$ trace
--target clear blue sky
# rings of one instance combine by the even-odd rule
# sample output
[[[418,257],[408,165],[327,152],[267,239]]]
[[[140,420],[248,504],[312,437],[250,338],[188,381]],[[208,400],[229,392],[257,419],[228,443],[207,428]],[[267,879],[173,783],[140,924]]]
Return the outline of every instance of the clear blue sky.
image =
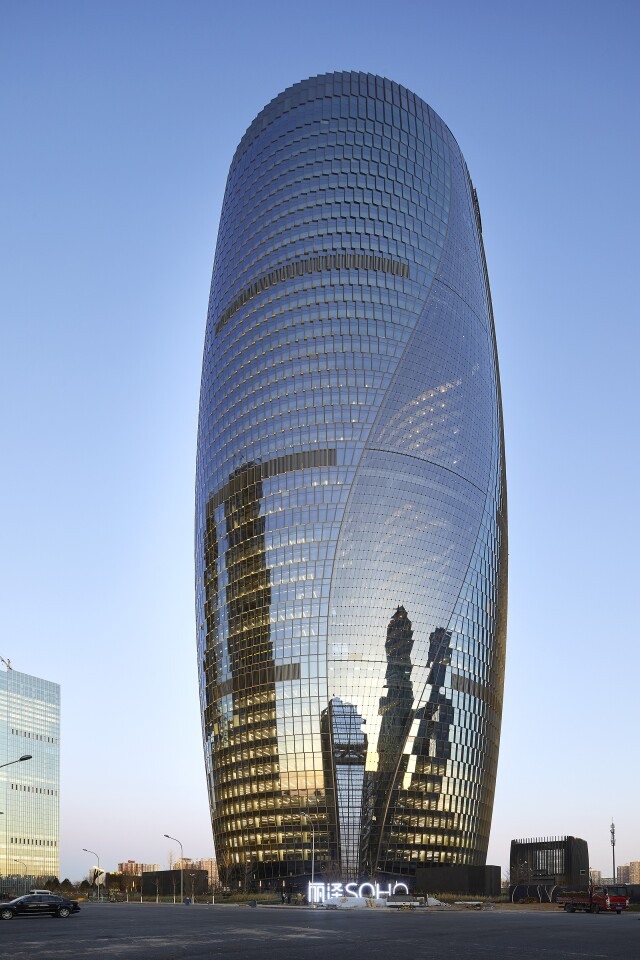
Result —
[[[2,410],[0,653],[20,669],[63,685],[62,805],[62,875],[78,880],[92,863],[81,847],[93,848],[108,868],[127,857],[166,865],[170,832],[193,858],[212,854],[199,726],[193,604],[193,492],[199,377],[210,276],[226,172],[238,141],[258,110],[280,90],[305,76],[336,69],[360,69],[385,75],[414,90],[442,116],[461,144],[479,194],[496,318],[505,410],[510,519],[510,613],[503,735],[489,861],[506,867],[512,837],[573,833],[589,840],[591,865],[607,873],[611,863],[608,828],[613,814],[618,828],[617,863],[640,858],[638,743],[638,492],[640,488],[637,421],[639,213],[638,135],[640,8],[636,2],[414,2],[228,3],[148,0],[75,2],[4,1],[0,7],[1,187],[0,383]]]

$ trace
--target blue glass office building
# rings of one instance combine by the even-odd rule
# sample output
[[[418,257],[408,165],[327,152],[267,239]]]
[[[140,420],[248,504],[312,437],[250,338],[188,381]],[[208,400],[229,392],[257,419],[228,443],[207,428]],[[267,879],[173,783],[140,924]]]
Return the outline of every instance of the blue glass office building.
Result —
[[[507,583],[506,496],[501,402],[493,318],[477,197],[460,150],[449,129],[425,102],[395,82],[362,73],[336,73],[303,80],[276,97],[249,126],[232,161],[221,216],[210,297],[202,376],[196,490],[196,594],[203,737],[216,850],[222,877],[231,883],[310,875],[313,840],[316,878],[410,877],[418,866],[486,863],[500,732],[505,654]]]
[[[9,893],[22,892],[33,884],[40,885],[47,879],[59,877],[60,686],[55,683],[10,669],[0,671],[0,789],[0,870],[0,892]],[[32,757],[27,762],[14,762],[24,755]]]

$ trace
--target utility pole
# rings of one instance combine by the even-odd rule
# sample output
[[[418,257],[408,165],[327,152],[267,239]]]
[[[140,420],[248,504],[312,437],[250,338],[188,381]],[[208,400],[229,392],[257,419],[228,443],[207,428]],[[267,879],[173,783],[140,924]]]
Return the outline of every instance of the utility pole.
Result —
[[[611,841],[612,851],[613,873],[613,882],[615,883],[617,878],[616,877],[615,854],[615,845],[616,841],[615,834],[615,826],[612,816],[612,820],[610,828]]]

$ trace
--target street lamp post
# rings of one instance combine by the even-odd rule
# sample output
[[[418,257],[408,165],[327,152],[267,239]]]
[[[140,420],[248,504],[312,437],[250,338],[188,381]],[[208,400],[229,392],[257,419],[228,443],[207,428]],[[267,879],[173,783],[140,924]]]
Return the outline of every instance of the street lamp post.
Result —
[[[14,862],[18,862],[19,863],[23,866],[25,871],[24,880],[24,891],[26,894],[26,886],[27,864],[22,861],[15,858],[14,857]]]
[[[311,817],[306,811],[301,811],[301,815],[310,823],[312,830],[312,851],[311,874],[311,884],[314,885],[315,869],[315,826]]]
[[[83,848],[83,852],[87,852],[90,853],[97,858],[98,872],[97,882],[97,886],[98,902],[100,902],[100,859],[97,853],[86,848]]]
[[[14,763],[18,763],[32,759],[32,755],[22,755],[22,756],[11,761],[5,762],[7,763],[0,764],[0,768],[5,767]]]
[[[181,842],[176,838],[166,834],[165,833],[164,837],[170,839],[179,844],[181,851],[181,860],[180,883],[180,899],[182,904],[184,901],[184,895],[183,897],[184,889],[183,879],[184,865],[183,846]]]

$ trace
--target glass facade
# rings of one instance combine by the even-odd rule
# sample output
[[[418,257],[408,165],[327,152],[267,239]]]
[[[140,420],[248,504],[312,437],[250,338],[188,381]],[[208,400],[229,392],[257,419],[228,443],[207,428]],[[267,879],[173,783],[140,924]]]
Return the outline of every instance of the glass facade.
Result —
[[[0,672],[0,764],[10,764],[0,769],[0,847],[0,886],[19,891],[21,882],[52,877],[59,878],[59,761],[60,739],[60,688],[57,684],[10,669]],[[31,755],[32,759],[21,763],[11,763],[22,755]]]
[[[486,862],[500,731],[505,652],[507,553],[503,431],[494,327],[477,198],[458,145],[443,121],[412,92],[383,78],[359,73],[336,73],[309,79],[281,93],[255,118],[236,151],[227,181],[213,271],[203,362],[197,459],[195,555],[199,674],[205,756],[216,850],[222,878],[228,882],[310,875],[314,823],[316,877],[412,876],[417,866]]]

